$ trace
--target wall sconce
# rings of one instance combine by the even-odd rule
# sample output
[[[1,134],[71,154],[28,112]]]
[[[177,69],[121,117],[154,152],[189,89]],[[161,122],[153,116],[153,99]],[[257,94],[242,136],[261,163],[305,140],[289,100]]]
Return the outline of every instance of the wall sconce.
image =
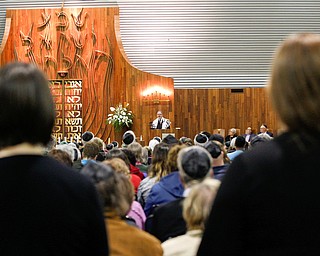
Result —
[[[143,98],[143,102],[154,104],[159,104],[161,103],[170,102],[169,96],[171,95],[171,92],[158,86],[155,86],[151,88],[146,90],[142,93]]]

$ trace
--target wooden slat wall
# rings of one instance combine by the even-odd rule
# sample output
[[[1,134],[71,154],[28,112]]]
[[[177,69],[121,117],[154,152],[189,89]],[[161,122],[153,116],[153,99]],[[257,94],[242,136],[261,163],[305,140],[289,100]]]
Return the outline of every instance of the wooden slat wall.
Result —
[[[269,102],[268,97],[264,88],[245,88],[242,93],[231,93],[231,89],[175,89],[175,126],[181,128],[179,135],[194,138],[195,134],[204,130],[212,133],[214,129],[225,129],[227,134],[228,129],[233,127],[239,128],[242,134],[249,125],[258,133],[261,123],[266,123],[272,132],[276,133],[280,127],[279,121]]]

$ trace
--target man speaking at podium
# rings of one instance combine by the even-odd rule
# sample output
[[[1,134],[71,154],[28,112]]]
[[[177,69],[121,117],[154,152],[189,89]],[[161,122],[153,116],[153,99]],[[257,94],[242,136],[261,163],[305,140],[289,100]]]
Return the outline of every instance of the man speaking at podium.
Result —
[[[170,128],[170,124],[171,124],[170,120],[163,117],[163,115],[161,111],[158,111],[157,114],[157,118],[152,122],[151,129],[168,129]]]

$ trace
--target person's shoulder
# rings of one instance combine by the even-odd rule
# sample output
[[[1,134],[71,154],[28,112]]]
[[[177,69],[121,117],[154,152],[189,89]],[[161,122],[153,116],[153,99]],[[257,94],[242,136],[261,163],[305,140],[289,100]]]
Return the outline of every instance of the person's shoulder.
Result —
[[[157,238],[150,234],[145,231],[133,226],[129,226],[129,224],[127,228],[126,226],[128,233],[132,234],[130,236],[137,241],[141,241],[142,244],[149,244],[149,246],[152,245],[160,245],[160,241]]]
[[[43,165],[47,166],[46,168],[46,172],[43,174],[49,177],[52,177],[52,179],[56,179],[61,181],[61,184],[72,186],[82,186],[91,187],[93,186],[92,182],[89,179],[79,172],[70,167],[67,166],[59,162],[54,159],[45,156],[44,158],[43,156]]]
[[[160,215],[164,214],[164,213],[174,209],[182,209],[182,205],[183,201],[185,198],[181,198],[177,199],[167,203],[165,203],[157,207],[154,212],[155,215],[159,214]]]

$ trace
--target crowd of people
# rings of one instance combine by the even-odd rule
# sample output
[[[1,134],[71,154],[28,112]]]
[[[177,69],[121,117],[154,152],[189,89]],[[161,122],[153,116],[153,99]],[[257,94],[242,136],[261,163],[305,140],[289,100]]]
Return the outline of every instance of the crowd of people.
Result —
[[[318,153],[320,127],[318,123],[320,87],[320,70],[320,36],[312,34],[299,34],[290,37],[282,43],[275,56],[269,84],[271,99],[286,131],[274,139],[266,124],[260,125],[260,133],[254,135],[250,126],[243,135],[236,134],[237,129],[231,128],[227,136],[201,131],[192,138],[168,135],[164,138],[155,137],[144,147],[137,142],[133,131],[124,132],[121,142],[106,143],[89,131],[83,132],[81,144],[62,141],[58,145],[51,134],[55,116],[53,100],[48,87],[46,77],[33,65],[18,62],[7,65],[0,69],[0,196],[0,252],[4,255],[23,255],[27,253],[35,255],[197,255],[320,255],[318,226],[320,209],[320,204],[318,199],[320,172],[314,162],[314,155]]]

